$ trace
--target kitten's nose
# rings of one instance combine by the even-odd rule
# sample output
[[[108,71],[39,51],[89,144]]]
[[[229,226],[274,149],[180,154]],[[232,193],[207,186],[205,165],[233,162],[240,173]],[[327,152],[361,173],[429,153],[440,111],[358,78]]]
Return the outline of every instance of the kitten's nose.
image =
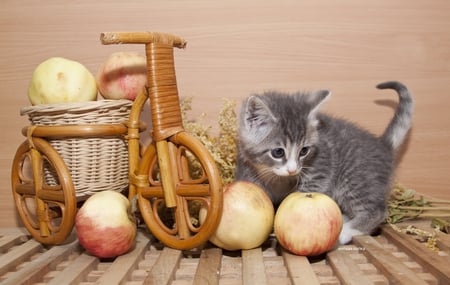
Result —
[[[291,160],[292,161],[288,161],[288,163],[286,165],[286,170],[288,175],[291,176],[296,175],[298,170],[298,166],[296,162]]]

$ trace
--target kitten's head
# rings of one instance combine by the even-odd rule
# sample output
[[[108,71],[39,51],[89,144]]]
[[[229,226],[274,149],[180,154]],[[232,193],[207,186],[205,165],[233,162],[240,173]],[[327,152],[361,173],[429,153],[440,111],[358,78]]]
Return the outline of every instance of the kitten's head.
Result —
[[[329,90],[310,93],[299,93],[289,94],[274,92],[267,92],[261,95],[254,95],[248,98],[243,102],[239,122],[240,156],[256,168],[261,179],[270,179],[274,176],[296,176],[300,174],[305,160],[314,153],[314,149],[318,139],[317,127],[320,125],[316,115],[320,105],[329,94]]]

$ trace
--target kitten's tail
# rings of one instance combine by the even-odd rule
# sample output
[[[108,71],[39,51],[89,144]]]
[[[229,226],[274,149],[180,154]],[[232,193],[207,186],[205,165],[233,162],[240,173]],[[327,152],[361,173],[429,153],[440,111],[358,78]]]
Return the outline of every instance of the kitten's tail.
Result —
[[[393,81],[378,84],[376,87],[379,89],[394,89],[398,93],[399,99],[399,103],[397,107],[396,112],[393,118],[386,129],[382,137],[383,140],[392,147],[393,150],[397,150],[404,140],[407,134],[410,129],[412,124],[413,102],[411,95],[406,86],[399,82]]]

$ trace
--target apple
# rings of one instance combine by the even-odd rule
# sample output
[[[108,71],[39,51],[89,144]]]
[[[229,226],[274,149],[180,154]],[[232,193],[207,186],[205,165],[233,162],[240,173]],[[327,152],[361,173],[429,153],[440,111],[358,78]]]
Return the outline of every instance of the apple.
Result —
[[[256,248],[266,241],[273,228],[274,210],[273,204],[267,194],[259,187],[253,183],[241,181],[237,181],[224,186],[223,195],[223,209],[221,219],[216,230],[210,238],[210,241],[218,247],[228,250],[235,250]],[[200,223],[204,222],[207,212],[206,208],[202,207],[200,211],[199,216]]]
[[[128,252],[134,245],[137,229],[134,217],[131,212],[131,207],[129,201],[122,193],[110,190],[95,193],[87,199],[78,211],[75,218],[75,223],[76,233],[80,243],[87,251],[96,256],[102,258],[113,258]]]
[[[146,59],[144,56],[134,52],[118,52],[111,54],[101,66],[97,73],[97,81],[100,93],[105,99],[125,99],[134,100],[139,93],[144,89],[147,83],[147,72]]]
[[[78,62],[60,57],[53,57],[44,61],[37,66],[34,71],[28,89],[28,97],[32,105],[58,103],[93,101],[97,100],[97,87],[95,77],[85,66]]]
[[[279,242],[284,248],[297,255],[310,256],[318,255],[326,252],[332,249],[337,242],[343,223],[342,214],[339,207],[333,199],[326,195],[321,193],[309,193],[295,192],[288,195],[281,203],[275,215],[274,226],[274,232]]]

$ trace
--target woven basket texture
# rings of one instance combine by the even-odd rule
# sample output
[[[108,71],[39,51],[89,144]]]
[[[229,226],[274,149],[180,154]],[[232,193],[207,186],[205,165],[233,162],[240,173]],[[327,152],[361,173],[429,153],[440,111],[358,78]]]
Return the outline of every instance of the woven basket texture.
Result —
[[[75,188],[77,199],[82,200],[99,191],[110,190],[121,192],[128,187],[128,151],[126,139],[122,136],[110,137],[100,137],[79,138],[75,137],[47,140],[63,159],[69,170]],[[100,124],[112,124],[123,123],[128,120],[132,105],[132,101],[126,100],[101,100],[89,102],[52,104],[31,106],[22,108],[21,115],[27,115],[32,125],[60,126],[65,125]],[[59,185],[57,174],[48,161],[44,164],[45,182],[49,185]]]

